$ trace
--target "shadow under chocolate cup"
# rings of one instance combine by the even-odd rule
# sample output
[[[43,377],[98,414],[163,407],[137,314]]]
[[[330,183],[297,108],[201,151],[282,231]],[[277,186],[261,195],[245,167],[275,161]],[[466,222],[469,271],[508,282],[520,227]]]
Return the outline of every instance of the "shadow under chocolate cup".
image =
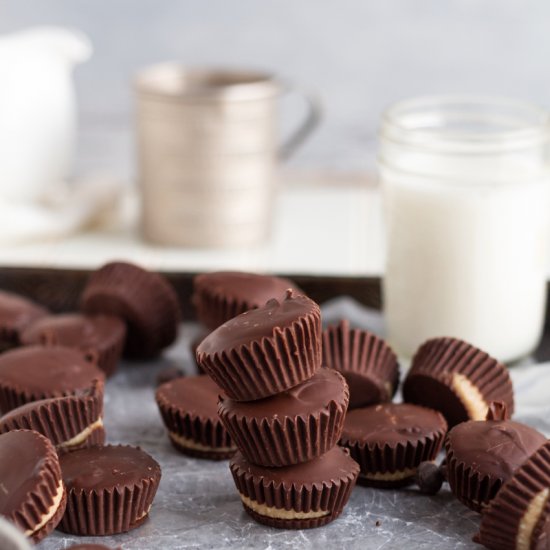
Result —
[[[330,451],[308,462],[279,468],[268,468],[251,464],[239,452],[230,461],[230,469],[245,510],[257,522],[276,528],[289,529],[303,529],[319,527],[331,522],[341,514],[348,501],[355,484],[359,470],[357,463],[351,459],[347,450],[335,446]]]
[[[313,377],[290,389],[271,397],[251,402],[237,402],[221,395],[218,410],[221,420],[237,446],[248,462],[268,467],[281,467],[308,461],[326,453],[337,444],[342,431],[349,398],[347,385],[343,377],[336,371],[322,367]]]
[[[410,404],[401,404],[385,403],[351,411],[347,414],[340,444],[349,450],[352,458],[357,461],[360,467],[358,484],[381,488],[391,488],[409,485],[413,482],[419,465],[423,462],[435,460],[441,448],[447,429],[447,424],[443,416],[437,411]]]
[[[369,331],[351,328],[348,320],[342,320],[339,324],[326,327],[323,331],[323,365],[341,372],[348,383],[350,394],[350,401],[349,408],[352,409],[390,401],[397,390],[399,379],[399,367],[396,355],[386,342]]]
[[[450,427],[469,420],[484,420],[491,402],[495,401],[504,402],[511,416],[514,409],[514,400],[512,383],[507,368],[489,355],[468,343],[454,338],[445,337],[428,340],[418,350],[413,358],[411,367],[403,384],[403,395],[404,401],[436,409],[443,413]]]
[[[223,460],[231,457],[235,453],[236,448],[218,415],[217,408],[218,397],[221,391],[208,375],[197,376],[180,378],[167,382],[159,387],[156,392],[156,401],[171,442],[176,449],[185,454],[193,457],[214,460]]]
[[[290,290],[282,301],[270,300],[262,307],[248,311],[226,322],[207,336],[197,348],[197,362],[225,392],[228,397],[237,401],[251,401],[268,397],[287,390],[312,377],[321,365],[321,313],[318,305],[307,297],[300,295],[296,296]]]

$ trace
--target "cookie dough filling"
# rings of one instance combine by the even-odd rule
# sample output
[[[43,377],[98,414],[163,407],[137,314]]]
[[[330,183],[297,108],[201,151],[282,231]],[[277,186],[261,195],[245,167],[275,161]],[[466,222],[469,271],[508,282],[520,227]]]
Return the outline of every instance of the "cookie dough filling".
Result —
[[[272,507],[265,504],[261,504],[240,493],[243,504],[257,514],[271,518],[278,519],[292,520],[305,519],[314,519],[324,517],[329,515],[329,511],[325,511],[321,510],[317,511],[303,512],[281,508]]]
[[[516,550],[530,550],[533,532],[537,524],[540,519],[547,502],[550,495],[550,489],[546,488],[538,493],[530,502],[528,507],[524,515],[519,524],[516,542]]]
[[[64,488],[62,480],[60,480],[56,490],[56,494],[54,496],[53,503],[50,508],[42,517],[38,524],[32,529],[25,531],[25,536],[29,537],[36,533],[50,521],[54,516],[58,510],[62,502],[64,493]]]
[[[452,388],[458,396],[463,404],[471,420],[485,420],[488,409],[488,403],[486,402],[478,388],[465,376],[459,373],[455,373],[452,378]]]
[[[222,447],[213,447],[202,444],[173,432],[169,431],[169,436],[174,442],[188,449],[207,452],[220,453],[226,453],[236,451],[236,447],[232,446]]]

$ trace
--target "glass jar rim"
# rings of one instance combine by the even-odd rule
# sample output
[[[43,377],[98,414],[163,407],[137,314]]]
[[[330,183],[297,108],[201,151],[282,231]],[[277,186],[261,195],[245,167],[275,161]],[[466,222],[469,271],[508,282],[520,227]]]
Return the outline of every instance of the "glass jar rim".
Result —
[[[384,112],[379,133],[381,139],[412,147],[444,152],[483,153],[530,147],[541,144],[550,139],[550,113],[545,109],[529,102],[521,100],[495,96],[458,94],[454,95],[423,96],[396,102]]]

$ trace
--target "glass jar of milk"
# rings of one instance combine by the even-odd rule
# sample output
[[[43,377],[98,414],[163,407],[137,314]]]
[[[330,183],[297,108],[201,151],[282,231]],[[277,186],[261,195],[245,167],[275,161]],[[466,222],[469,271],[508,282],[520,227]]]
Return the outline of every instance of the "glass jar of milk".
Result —
[[[549,116],[546,111],[519,101],[496,98],[461,96],[445,96],[413,99],[396,104],[384,113],[380,134],[380,171],[384,191],[387,229],[387,256],[384,283],[384,303],[389,338],[400,354],[410,357],[424,340],[438,336],[454,336],[470,342],[503,361],[510,361],[528,354],[536,347],[542,332],[546,298],[547,259],[550,247],[550,192],[548,162]]]

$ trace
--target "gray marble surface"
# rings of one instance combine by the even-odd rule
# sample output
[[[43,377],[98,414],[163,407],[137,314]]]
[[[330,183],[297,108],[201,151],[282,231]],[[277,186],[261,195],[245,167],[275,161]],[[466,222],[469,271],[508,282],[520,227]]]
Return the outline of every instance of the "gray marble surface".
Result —
[[[446,487],[435,497],[424,497],[412,488],[396,491],[356,487],[342,516],[329,526],[307,531],[287,531],[268,528],[256,523],[245,514],[233,484],[227,462],[216,462],[187,458],[172,448],[165,433],[154,399],[155,378],[160,368],[176,363],[192,374],[195,369],[188,347],[189,341],[196,335],[198,326],[184,325],[179,343],[167,352],[163,360],[152,363],[123,365],[106,387],[105,420],[108,442],[138,445],[151,454],[161,465],[164,474],[147,523],[132,532],[112,537],[86,539],[55,532],[38,546],[38,550],[61,550],[77,542],[100,543],[129,550],[227,549],[290,549],[337,548],[369,550],[405,548],[424,549],[470,549],[481,548],[470,540],[478,527],[479,517],[454,499]],[[517,419],[528,423],[550,435],[550,403],[547,397],[547,389],[550,382],[550,364],[515,367],[512,371],[517,399]],[[340,300],[324,306],[324,321],[346,316],[355,324],[372,328],[379,332],[383,330],[379,314],[365,311],[349,300]]]

